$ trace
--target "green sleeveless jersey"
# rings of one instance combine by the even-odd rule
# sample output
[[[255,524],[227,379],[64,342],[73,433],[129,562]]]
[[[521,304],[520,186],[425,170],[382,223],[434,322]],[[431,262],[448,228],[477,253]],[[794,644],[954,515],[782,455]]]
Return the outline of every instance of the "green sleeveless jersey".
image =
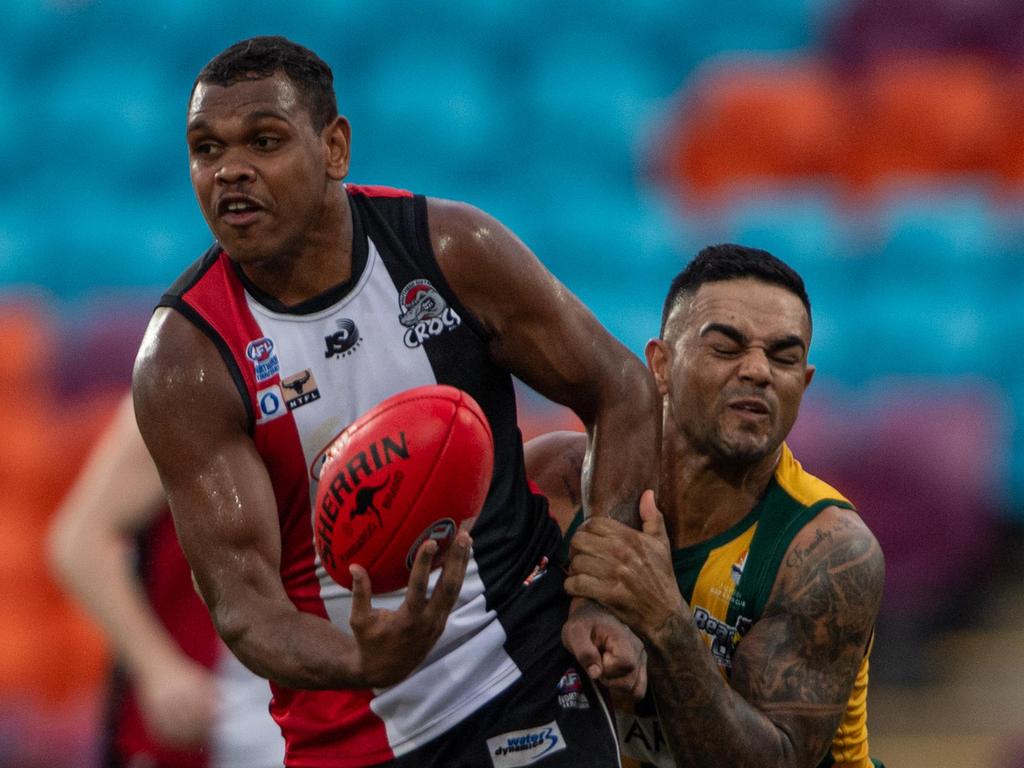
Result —
[[[730,678],[733,656],[744,635],[762,615],[783,557],[795,535],[824,508],[831,506],[853,509],[853,505],[833,488],[803,470],[784,444],[781,459],[764,497],[749,514],[726,531],[706,541],[671,553],[679,590],[692,609],[695,623],[726,681]],[[879,764],[869,759],[866,720],[868,661],[866,654],[858,673],[844,717],[830,749],[818,768],[870,768]],[[675,768],[657,718],[650,694],[632,712],[616,711],[616,716],[623,755],[646,767]],[[579,514],[566,538],[583,519]]]

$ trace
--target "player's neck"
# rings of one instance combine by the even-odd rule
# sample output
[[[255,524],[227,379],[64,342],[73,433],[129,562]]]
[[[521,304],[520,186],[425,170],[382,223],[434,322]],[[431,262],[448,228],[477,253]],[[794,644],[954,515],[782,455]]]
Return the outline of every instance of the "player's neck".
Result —
[[[680,548],[700,543],[724,532],[748,515],[762,498],[774,473],[778,458],[778,451],[760,461],[744,466],[733,464],[724,466],[711,457],[678,445],[675,450],[663,451],[661,486],[662,511],[665,515],[667,528],[673,548]]]
[[[319,220],[305,232],[301,242],[291,249],[264,261],[246,264],[241,266],[247,278],[260,289],[287,306],[294,306],[320,295],[352,277],[353,230],[352,215],[346,194],[339,184],[340,195],[329,197]]]

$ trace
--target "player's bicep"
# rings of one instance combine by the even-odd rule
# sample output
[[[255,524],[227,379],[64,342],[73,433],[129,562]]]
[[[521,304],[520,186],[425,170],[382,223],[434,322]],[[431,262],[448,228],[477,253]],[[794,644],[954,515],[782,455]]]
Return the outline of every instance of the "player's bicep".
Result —
[[[178,536],[201,591],[216,620],[224,618],[216,612],[229,597],[233,607],[249,608],[264,599],[279,600],[284,597],[278,574],[280,543],[275,496],[265,467],[244,427],[244,408],[226,366],[211,341],[178,314],[169,311],[155,316],[136,362],[133,392],[139,427],[159,471],[173,515]]]
[[[884,562],[876,540],[853,513],[833,508],[822,513],[799,533],[787,552],[763,616],[739,643],[734,659],[731,684],[743,697],[766,715],[785,734],[800,760],[818,759],[826,752],[846,709],[856,675],[864,657],[876,619],[884,578]]]
[[[615,340],[578,298],[556,279],[516,235],[494,218],[466,204],[431,199],[428,213],[431,237],[440,266],[456,294],[490,334],[490,352],[495,359],[536,390],[582,414],[591,413],[596,407],[598,385],[611,380],[607,370],[631,358],[628,350]]]

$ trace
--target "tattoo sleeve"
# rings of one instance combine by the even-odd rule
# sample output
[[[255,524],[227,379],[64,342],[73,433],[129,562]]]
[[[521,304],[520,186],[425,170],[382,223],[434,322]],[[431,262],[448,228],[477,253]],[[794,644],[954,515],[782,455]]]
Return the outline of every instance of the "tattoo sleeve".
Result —
[[[840,723],[873,628],[883,587],[884,563],[878,544],[863,524],[851,514],[836,510],[813,521],[795,538],[782,565],[763,616],[736,647],[730,685],[723,679],[689,616],[661,629],[655,642],[648,638],[650,679],[663,731],[679,767],[718,764],[734,766],[779,766],[813,768],[825,754]]]

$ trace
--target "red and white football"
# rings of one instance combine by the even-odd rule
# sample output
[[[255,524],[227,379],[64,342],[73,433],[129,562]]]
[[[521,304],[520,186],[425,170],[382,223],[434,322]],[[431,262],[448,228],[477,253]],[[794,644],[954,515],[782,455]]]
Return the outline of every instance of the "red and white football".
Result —
[[[392,592],[407,585],[417,548],[429,537],[440,543],[435,568],[462,521],[479,514],[491,484],[494,458],[493,436],[487,419],[477,403],[468,393],[447,385],[427,385],[403,391],[379,403],[346,428],[325,450],[315,500],[315,542],[318,555],[329,575],[347,590],[353,587],[349,564],[359,564],[368,570],[373,593]]]

